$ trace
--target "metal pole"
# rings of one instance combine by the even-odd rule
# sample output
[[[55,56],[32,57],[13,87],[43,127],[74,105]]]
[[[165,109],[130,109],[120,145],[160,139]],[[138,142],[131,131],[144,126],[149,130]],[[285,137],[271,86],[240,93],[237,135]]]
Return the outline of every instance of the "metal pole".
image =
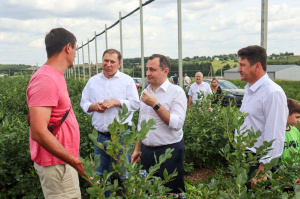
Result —
[[[95,32],[95,47],[96,61],[96,69],[98,75],[98,64],[97,51],[97,43],[96,30]]]
[[[141,45],[141,65],[142,69],[141,67],[142,73],[142,89],[146,88],[145,87],[145,83],[144,78],[145,80],[144,69],[144,44],[143,29],[143,13],[142,0],[140,0],[140,29]]]
[[[77,51],[78,57],[78,78],[80,82],[81,80],[80,75],[80,71],[79,58],[79,50],[78,50]],[[77,44],[77,48],[78,49],[78,46]]]
[[[91,78],[91,71],[90,58],[90,52],[89,43],[89,39],[87,39],[88,47],[88,59],[89,73],[89,78]]]
[[[182,87],[183,87],[183,80],[182,59],[182,29],[181,12],[181,0],[177,0],[178,10],[178,68],[179,86]]]
[[[222,63],[221,65],[221,75],[219,76],[223,77],[222,68]]]
[[[84,55],[83,42],[82,43],[82,57],[83,65],[83,69],[84,83],[85,81],[85,73],[84,60]]]
[[[74,75],[76,81],[76,66],[75,68],[76,64],[75,57],[74,59],[74,65],[73,63]]]
[[[262,0],[261,9],[261,46],[265,48],[267,52],[267,32],[268,16],[268,0]]]
[[[119,17],[120,31],[120,49],[122,57],[121,60],[121,70],[123,73],[123,47],[122,32],[122,21],[121,12],[119,12]]]
[[[108,49],[108,45],[107,32],[107,24],[105,24],[105,33],[106,47],[106,51]]]

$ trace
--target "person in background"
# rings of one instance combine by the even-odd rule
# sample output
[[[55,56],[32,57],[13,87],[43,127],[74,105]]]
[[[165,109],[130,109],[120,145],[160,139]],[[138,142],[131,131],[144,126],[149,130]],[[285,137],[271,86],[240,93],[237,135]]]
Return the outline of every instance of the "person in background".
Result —
[[[283,152],[281,156],[281,160],[284,162],[287,157],[291,158],[291,155],[289,149],[291,148],[294,150],[299,152],[300,148],[299,145],[300,139],[300,135],[299,131],[295,126],[296,124],[300,122],[300,103],[295,100],[291,99],[287,99],[287,103],[289,111],[289,114],[287,120],[285,135],[285,138]],[[294,165],[299,165],[299,160],[295,159],[297,160],[292,160],[294,161]],[[298,178],[293,182],[299,184],[300,184],[300,179]]]
[[[217,78],[214,77],[211,82],[211,85],[210,86],[212,91],[214,95],[213,94],[212,104],[216,104],[221,98],[222,89],[221,88],[218,84],[219,83]]]
[[[184,77],[184,85],[187,89],[188,86],[190,86],[191,80],[187,75],[185,72]]]
[[[173,84],[178,85],[179,78],[176,73],[175,73],[172,79]]]
[[[125,104],[131,115],[122,123],[127,123],[132,127],[132,121],[133,113],[139,109],[139,97],[134,80],[126,74],[119,71],[121,64],[121,56],[120,52],[114,49],[108,49],[103,54],[102,60],[103,66],[103,72],[100,73],[90,78],[83,90],[80,105],[84,112],[92,116],[92,125],[98,132],[97,142],[103,143],[106,141],[111,140],[111,135],[107,127],[112,123],[115,117],[118,117],[118,108],[121,108]],[[106,152],[94,145],[94,154],[96,155],[100,154],[100,166],[96,169],[96,174],[102,176],[105,170],[109,173],[111,172],[111,167],[112,159]],[[106,197],[110,197],[110,192],[108,191],[104,193]],[[131,155],[126,155],[126,159],[129,163]],[[124,139],[120,139],[120,143],[122,143]],[[105,143],[104,146],[106,148]]]
[[[267,68],[267,56],[266,51],[263,47],[254,45],[243,48],[238,51],[239,63],[238,71],[240,74],[242,81],[246,81],[245,92],[240,112],[249,113],[240,129],[243,129],[241,133],[248,129],[252,128],[256,133],[259,129],[262,133],[253,147],[246,149],[254,155],[256,154],[256,147],[260,147],[266,141],[270,142],[271,140],[275,139],[271,147],[273,149],[269,151],[268,155],[260,159],[256,165],[250,167],[248,174],[248,178],[252,182],[247,184],[248,190],[257,183],[258,179],[256,177],[250,179],[252,173],[257,169],[256,176],[260,171],[264,171],[265,164],[270,162],[273,159],[281,156],[284,145],[284,134],[286,127],[288,114],[287,101],[286,95],[281,87],[271,80],[266,72]],[[238,135],[237,130],[234,134]],[[265,175],[263,179],[267,179]]]
[[[72,106],[64,76],[65,71],[72,66],[76,53],[76,38],[72,33],[65,29],[61,28],[57,28],[52,30],[45,36],[45,42],[48,60],[32,77],[27,88],[27,101],[29,109],[30,139],[29,138],[31,158],[34,162],[34,168],[39,176],[42,189],[45,198],[81,198],[81,193],[79,183],[78,173],[82,176],[88,178],[84,173],[84,168],[82,163],[79,159],[80,133],[78,124]]]
[[[131,162],[138,162],[141,158],[141,163],[144,169],[148,171],[150,167],[156,164],[155,157],[158,159],[160,155],[164,154],[168,148],[175,149],[172,153],[172,157],[162,164],[158,171],[158,177],[164,178],[163,172],[166,169],[169,175],[176,170],[179,174],[173,180],[164,185],[170,188],[172,193],[177,194],[185,191],[183,170],[184,152],[183,130],[182,128],[185,120],[187,104],[187,99],[182,88],[170,83],[167,77],[170,70],[170,61],[164,56],[159,54],[155,54],[150,56],[147,63],[147,71],[146,73],[148,81],[150,84],[143,92],[141,96],[139,120],[138,125],[139,130],[142,121],[145,120],[147,121],[154,118],[156,122],[154,129],[149,130],[146,139],[137,143],[131,158]]]
[[[204,92],[205,96],[212,94],[212,91],[209,84],[205,82],[201,81],[203,80],[203,74],[201,72],[197,72],[195,75],[195,80],[197,81],[193,83],[190,87],[188,94],[189,95],[188,108],[190,108],[191,104],[196,104],[196,100],[198,100],[198,93],[202,92],[200,91]]]

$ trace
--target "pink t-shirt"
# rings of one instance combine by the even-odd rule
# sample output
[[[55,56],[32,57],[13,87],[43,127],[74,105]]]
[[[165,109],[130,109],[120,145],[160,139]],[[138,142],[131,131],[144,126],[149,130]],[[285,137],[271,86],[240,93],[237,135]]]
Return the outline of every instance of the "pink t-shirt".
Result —
[[[28,107],[40,107],[51,106],[52,108],[51,116],[49,125],[54,124],[60,121],[67,111],[70,109],[71,103],[64,76],[60,71],[48,65],[44,65],[33,75],[29,83],[27,90],[27,99]],[[54,128],[53,134],[57,139],[74,157],[78,157],[79,155],[80,135],[78,122],[77,121],[72,107],[65,121],[58,128]],[[30,147],[31,159],[38,164],[42,166],[47,166],[59,164],[66,164],[62,160],[58,159],[47,151],[35,141],[31,139],[31,128],[30,130]]]

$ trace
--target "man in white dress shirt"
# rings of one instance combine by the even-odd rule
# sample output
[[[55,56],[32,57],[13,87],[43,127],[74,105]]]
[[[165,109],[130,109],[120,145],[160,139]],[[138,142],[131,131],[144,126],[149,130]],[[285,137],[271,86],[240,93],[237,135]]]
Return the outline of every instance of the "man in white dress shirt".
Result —
[[[203,79],[203,74],[201,72],[197,72],[195,75],[195,80],[197,81],[193,83],[190,87],[188,94],[189,95],[188,108],[190,108],[191,104],[196,104],[196,102],[198,99],[198,92],[199,94],[202,90],[204,93],[206,97],[208,94],[212,94],[212,91],[210,85],[207,83],[202,81]]]
[[[123,73],[118,70],[121,65],[121,56],[120,52],[114,49],[108,49],[103,54],[102,60],[103,66],[103,72],[91,77],[87,83],[82,93],[81,106],[84,112],[93,115],[92,120],[92,125],[98,132],[98,136],[97,141],[102,143],[112,139],[108,130],[108,126],[112,123],[115,117],[118,117],[118,107],[120,108],[125,104],[131,114],[124,122],[124,124],[128,122],[131,127],[133,114],[139,107],[139,98],[135,83],[131,77]],[[103,175],[104,170],[107,170],[108,174],[111,170],[112,158],[94,144],[94,155],[101,154],[100,165],[97,169],[97,175]],[[109,191],[104,195],[109,196]],[[126,159],[130,161],[131,156]]]
[[[185,72],[184,77],[184,85],[187,89],[187,86],[189,86],[191,82],[191,80],[187,75]]]
[[[246,149],[255,154],[256,150],[254,147],[262,146],[264,141],[270,141],[275,139],[271,147],[274,149],[270,151],[267,156],[259,160],[260,163],[250,168],[248,175],[249,179],[254,170],[258,169],[257,174],[260,170],[264,170],[264,165],[273,159],[281,156],[283,150],[285,137],[285,128],[288,114],[287,99],[285,94],[281,87],[272,81],[268,76],[266,72],[267,62],[267,57],[266,50],[259,46],[249,46],[238,50],[239,62],[239,66],[238,71],[241,76],[241,80],[248,82],[245,87],[245,93],[240,111],[247,113],[249,113],[244,122],[242,128],[249,129],[253,127],[254,131],[260,130],[262,134],[253,148]],[[252,178],[251,187],[257,182],[257,178]],[[248,188],[250,188],[250,184],[247,184]]]
[[[174,180],[165,185],[171,189],[170,193],[180,193],[185,191],[183,176],[184,145],[183,138],[183,132],[182,128],[185,120],[187,105],[187,100],[184,92],[182,88],[170,83],[167,77],[170,70],[170,62],[164,55],[155,54],[149,57],[146,68],[147,68],[147,79],[150,85],[144,90],[141,96],[139,122],[138,129],[143,120],[147,121],[152,118],[156,120],[155,130],[150,130],[147,135],[146,139],[141,142],[137,143],[131,158],[131,162],[138,162],[141,158],[141,163],[144,169],[148,170],[151,166],[155,165],[154,154],[157,158],[169,148],[175,149],[173,150],[172,157],[162,164],[157,174],[162,178],[164,169],[167,169],[169,174],[177,170],[178,174]]]

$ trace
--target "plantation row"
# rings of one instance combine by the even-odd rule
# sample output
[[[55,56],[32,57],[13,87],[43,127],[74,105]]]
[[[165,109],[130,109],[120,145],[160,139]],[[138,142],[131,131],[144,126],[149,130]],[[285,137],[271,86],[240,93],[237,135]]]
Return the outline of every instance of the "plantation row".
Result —
[[[291,198],[298,193],[297,190],[288,193],[284,192],[287,186],[294,187],[287,176],[288,167],[282,166],[277,174],[269,174],[270,180],[258,185],[256,192],[247,192],[244,185],[247,179],[246,170],[254,160],[245,161],[245,155],[244,150],[247,144],[251,145],[259,134],[254,133],[249,133],[248,137],[241,139],[236,143],[233,140],[233,135],[234,129],[238,129],[241,125],[245,116],[236,107],[223,107],[216,105],[211,112],[207,111],[209,106],[209,100],[205,99],[200,108],[192,108],[188,110],[184,126],[185,156],[185,172],[192,172],[194,168],[213,168],[218,171],[215,175],[203,182],[199,183],[193,183],[186,181],[186,194],[192,198],[271,198],[274,196],[283,196],[287,198]],[[43,197],[38,177],[35,173],[29,151],[29,140],[28,125],[26,119],[28,112],[26,101],[26,91],[29,80],[29,77],[13,77],[11,78],[0,78],[0,182],[0,198],[41,198]],[[81,136],[80,155],[90,164],[89,156],[93,158],[93,150],[91,117],[84,113],[79,105],[81,97],[81,93],[86,83],[77,81],[73,79],[67,79],[68,89],[71,96],[74,111],[80,127]],[[300,101],[300,95],[297,91],[300,85],[300,82],[284,81],[277,82],[285,90],[287,97]],[[100,190],[99,185],[95,184],[89,185],[84,178],[80,178],[81,191],[84,198],[90,198]],[[152,184],[140,184],[135,187],[139,186],[146,190],[149,195],[153,191],[161,190],[153,181]],[[257,151],[260,156],[264,154],[263,150],[268,147],[268,142]],[[244,82],[234,80],[234,83],[240,87],[244,87]],[[136,112],[133,121],[137,125],[138,112]],[[139,164],[134,168],[130,168],[132,172],[139,169]],[[85,165],[92,174],[92,166]],[[275,159],[267,168],[277,163]],[[163,198],[168,196],[160,195],[155,198]],[[278,176],[284,177],[278,180]],[[266,185],[269,189],[263,189]],[[113,185],[110,190],[114,190]]]

